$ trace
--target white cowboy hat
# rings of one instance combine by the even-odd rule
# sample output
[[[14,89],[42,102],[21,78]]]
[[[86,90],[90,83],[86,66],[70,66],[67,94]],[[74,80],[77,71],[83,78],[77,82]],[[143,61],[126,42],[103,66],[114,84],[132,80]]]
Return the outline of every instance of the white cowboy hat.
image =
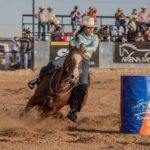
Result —
[[[147,7],[145,5],[140,8],[142,9],[147,9]]]
[[[44,10],[45,8],[42,4],[39,8],[39,9]]]
[[[88,16],[84,16],[81,23],[80,24],[80,25],[88,27],[97,27],[99,26],[95,24],[94,18]]]
[[[53,8],[49,6],[47,9],[48,10],[53,10]]]
[[[122,11],[122,9],[120,8],[118,8],[118,11]]]

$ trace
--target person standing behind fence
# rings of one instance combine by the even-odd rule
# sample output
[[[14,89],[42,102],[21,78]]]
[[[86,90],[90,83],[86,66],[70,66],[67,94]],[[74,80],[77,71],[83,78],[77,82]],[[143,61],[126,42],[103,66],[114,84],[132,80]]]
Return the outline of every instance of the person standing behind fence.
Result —
[[[75,6],[73,11],[72,11],[70,15],[71,15],[71,20],[72,30],[73,34],[77,29],[77,25],[79,21],[80,17],[80,12],[78,10],[78,6]]]
[[[88,17],[94,18],[95,24],[97,21],[97,17],[96,19],[97,13],[97,12],[96,8],[94,8],[90,6],[89,9],[88,13],[87,11],[87,16],[90,16]]]
[[[25,33],[24,33],[22,38],[19,40],[21,41],[20,54],[21,61],[20,66],[21,69],[27,69],[28,68],[29,54],[30,53],[32,53],[30,51],[32,47],[31,44],[32,46],[31,41],[32,43],[32,38],[30,34],[30,31],[25,31]]]
[[[12,64],[10,65],[14,65],[18,63],[19,63],[20,59],[19,54],[20,56],[20,38],[17,36],[16,35],[13,39],[12,48]]]
[[[51,33],[51,30],[52,32],[51,26],[55,24],[56,20],[56,18],[54,12],[52,7],[51,9],[50,5],[47,9],[48,10],[47,15],[47,32]]]
[[[45,11],[45,7],[44,6],[40,6],[39,8],[39,12],[37,16],[38,18],[38,39],[40,39],[40,36],[42,35],[42,39],[40,40],[45,40],[46,32],[47,17],[47,15]],[[41,33],[41,28],[43,30],[42,34]]]
[[[146,26],[149,26],[149,14],[148,14],[146,6],[142,6],[144,7],[141,7],[141,11],[138,15],[138,31],[144,32],[146,28]]]
[[[124,13],[122,9],[120,8],[118,8],[117,12],[115,14],[115,20],[116,18],[115,24],[117,27],[119,31],[120,27],[121,26],[122,26],[124,31],[124,34],[126,34],[126,19],[125,21],[126,18]]]

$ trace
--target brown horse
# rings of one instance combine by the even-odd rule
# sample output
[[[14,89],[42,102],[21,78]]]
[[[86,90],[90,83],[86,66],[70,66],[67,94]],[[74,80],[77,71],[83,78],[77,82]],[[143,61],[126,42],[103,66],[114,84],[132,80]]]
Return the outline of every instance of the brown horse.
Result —
[[[38,86],[35,91],[34,94],[29,100],[24,110],[24,113],[22,114],[26,114],[32,108],[35,106],[39,106],[40,110],[42,110],[41,117],[44,118],[52,115],[55,114],[64,106],[71,103],[72,99],[71,93],[73,88],[78,85],[79,81],[79,77],[81,72],[81,68],[83,59],[83,48],[81,45],[80,48],[75,48],[71,49],[62,67],[56,70],[52,73],[46,75],[45,77]],[[87,99],[87,91],[84,97],[84,101],[83,104],[85,104]]]

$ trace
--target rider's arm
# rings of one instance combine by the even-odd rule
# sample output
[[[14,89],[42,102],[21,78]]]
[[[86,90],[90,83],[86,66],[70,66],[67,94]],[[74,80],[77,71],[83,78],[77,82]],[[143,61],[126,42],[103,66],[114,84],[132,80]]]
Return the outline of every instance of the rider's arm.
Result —
[[[90,45],[86,45],[85,48],[86,51],[89,52],[91,51],[92,52],[96,51],[97,48],[99,43],[99,40],[97,35],[95,35],[93,40]]]

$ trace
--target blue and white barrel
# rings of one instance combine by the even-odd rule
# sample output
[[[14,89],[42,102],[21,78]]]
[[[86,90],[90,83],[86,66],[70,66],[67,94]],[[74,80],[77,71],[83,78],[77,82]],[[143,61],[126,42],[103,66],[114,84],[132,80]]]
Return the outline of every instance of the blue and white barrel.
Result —
[[[149,134],[150,136],[150,76],[122,76],[121,79],[121,131],[122,133],[133,134]]]

